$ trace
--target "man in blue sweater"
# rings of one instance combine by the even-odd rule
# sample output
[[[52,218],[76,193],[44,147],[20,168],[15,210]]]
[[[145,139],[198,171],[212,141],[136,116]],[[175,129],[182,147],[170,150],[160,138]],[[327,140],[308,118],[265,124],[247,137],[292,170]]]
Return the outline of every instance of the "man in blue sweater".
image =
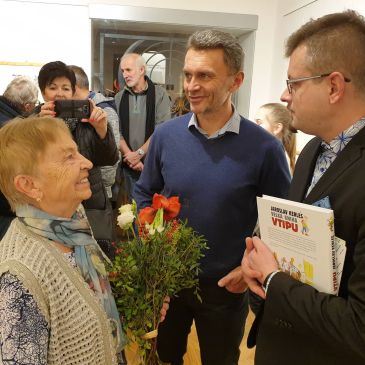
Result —
[[[242,279],[240,263],[245,248],[244,237],[251,235],[257,219],[256,196],[264,194],[285,197],[288,189],[290,177],[283,148],[279,141],[258,126],[240,116],[231,101],[232,94],[241,86],[244,76],[242,71],[243,51],[236,39],[230,35],[219,31],[206,30],[194,33],[189,39],[184,67],[185,80],[184,87],[193,112],[164,123],[155,130],[141,177],[135,187],[135,196],[139,209],[150,204],[154,193],[161,193],[167,196],[179,196],[182,205],[180,218],[187,219],[192,228],[207,238],[209,248],[201,262],[200,286],[202,302],[198,301],[191,290],[182,290],[177,298],[173,298],[165,322],[159,326],[158,351],[161,360],[175,365],[183,365],[183,356],[186,350],[187,338],[194,318],[198,335],[203,365],[233,365],[239,362],[239,346],[243,336],[244,324],[248,311],[246,290],[246,284]]]

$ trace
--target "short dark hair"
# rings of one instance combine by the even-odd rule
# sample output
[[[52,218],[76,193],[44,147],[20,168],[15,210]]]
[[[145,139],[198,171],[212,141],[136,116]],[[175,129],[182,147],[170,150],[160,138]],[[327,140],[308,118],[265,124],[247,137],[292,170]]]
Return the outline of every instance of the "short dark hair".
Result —
[[[352,10],[348,10],[343,12],[330,14],[308,22],[301,27],[289,37],[286,43],[286,49],[285,53],[288,58],[300,46],[305,46],[307,49],[307,68],[315,74],[319,74],[337,71],[343,73],[345,77],[349,78],[358,90],[365,93],[365,20],[363,16]]]
[[[187,46],[187,50],[192,49],[200,50],[209,49],[222,49],[224,53],[224,62],[229,68],[232,73],[236,73],[242,71],[244,59],[244,53],[242,48],[237,39],[232,35],[228,33],[217,30],[211,29],[197,31],[191,35],[188,41]]]
[[[75,65],[69,65],[68,67],[74,72],[76,79],[76,84],[79,88],[87,90],[89,90],[89,80],[87,75],[83,69],[83,68],[80,67]]]
[[[46,64],[40,69],[38,77],[38,84],[41,91],[43,93],[47,85],[50,85],[53,81],[55,79],[59,77],[63,77],[67,78],[70,82],[73,93],[75,93],[76,78],[74,73],[66,64],[61,61],[54,61]]]

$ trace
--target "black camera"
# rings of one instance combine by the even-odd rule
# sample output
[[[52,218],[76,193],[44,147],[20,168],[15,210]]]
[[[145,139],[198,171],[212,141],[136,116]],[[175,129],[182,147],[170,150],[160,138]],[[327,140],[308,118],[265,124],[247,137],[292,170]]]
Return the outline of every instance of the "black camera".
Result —
[[[91,112],[91,108],[89,100],[55,100],[55,107],[56,117],[65,119],[69,118],[84,119],[89,119]]]

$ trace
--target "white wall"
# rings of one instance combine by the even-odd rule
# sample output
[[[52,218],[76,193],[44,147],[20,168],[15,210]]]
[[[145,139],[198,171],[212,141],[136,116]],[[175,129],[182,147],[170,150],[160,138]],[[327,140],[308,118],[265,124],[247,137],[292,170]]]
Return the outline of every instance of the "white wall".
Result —
[[[0,29],[2,36],[0,42],[0,94],[9,80],[9,66],[3,66],[4,63],[11,62],[29,63],[34,66],[10,66],[14,75],[29,71],[30,76],[37,73],[41,64],[58,59],[68,63],[81,65],[90,76],[91,54],[91,25],[88,4],[110,4],[203,11],[249,14],[256,14],[259,18],[255,47],[249,117],[252,118],[258,107],[264,103],[278,101],[285,86],[287,60],[283,58],[284,40],[296,29],[312,17],[316,18],[325,14],[351,8],[365,14],[365,1],[355,0],[229,0],[222,1],[202,0],[186,0],[182,1],[160,0],[61,0],[26,1],[0,0]],[[300,136],[299,147],[309,138]]]
[[[258,105],[270,100],[270,80],[272,72],[272,65],[274,38],[273,30],[276,26],[278,0],[228,0],[222,1],[200,0],[186,0],[182,2],[167,0],[110,0],[104,1],[46,0],[42,2],[18,1],[8,1],[0,0],[0,30],[3,35],[0,41],[0,77],[1,73],[1,62],[29,62],[39,64],[59,59],[65,62],[82,66],[90,76],[91,52],[91,36],[88,3],[99,4],[111,4],[163,8],[231,13],[254,14],[259,15],[259,24],[256,36],[253,82],[250,105],[250,115],[254,113]],[[0,94],[9,81],[3,77],[0,81]],[[32,72],[37,74],[38,67]]]
[[[286,86],[284,81],[287,77],[287,61],[284,57],[284,48],[285,40],[296,30],[302,25],[312,18],[317,18],[326,14],[342,11],[346,9],[353,9],[365,15],[365,1],[355,0],[317,0],[313,1],[307,0],[279,0],[278,19],[276,32],[274,37],[275,41],[273,60],[272,59],[274,71],[271,76],[270,85],[270,94],[273,100],[276,102]],[[305,143],[312,137],[299,132],[298,137],[298,150],[301,150]]]
[[[74,64],[82,66],[88,74],[90,74],[91,54],[91,23],[89,19],[87,5],[79,6],[41,3],[16,1],[0,1],[0,32],[2,36],[0,42],[0,94],[13,77],[22,74],[35,78],[42,64],[52,61],[60,60],[68,64]]]

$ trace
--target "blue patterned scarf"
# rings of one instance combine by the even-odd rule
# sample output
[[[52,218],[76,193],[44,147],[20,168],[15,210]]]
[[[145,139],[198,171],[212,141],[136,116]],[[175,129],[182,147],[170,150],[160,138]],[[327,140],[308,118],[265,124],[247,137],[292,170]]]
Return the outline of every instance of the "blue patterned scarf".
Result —
[[[104,263],[110,261],[103,253],[94,238],[84,210],[81,204],[71,218],[65,218],[53,216],[30,205],[24,205],[16,209],[16,214],[19,220],[29,229],[38,235],[63,244],[68,247],[74,250],[76,263],[84,279],[89,285],[99,300],[103,307],[111,324],[113,336],[115,340],[117,352],[120,352],[126,343],[126,338],[122,330],[119,315],[111,289]]]

